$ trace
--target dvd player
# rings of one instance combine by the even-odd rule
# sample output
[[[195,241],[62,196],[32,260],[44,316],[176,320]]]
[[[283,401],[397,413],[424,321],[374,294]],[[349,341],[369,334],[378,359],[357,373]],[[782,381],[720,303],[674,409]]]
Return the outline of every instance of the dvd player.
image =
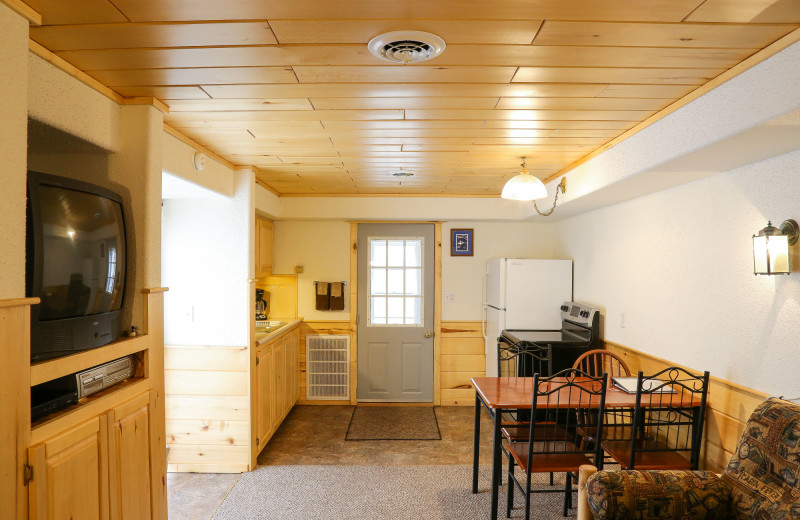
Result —
[[[77,403],[78,401],[78,394],[75,375],[71,374],[37,385],[31,387],[31,421],[35,421]]]
[[[126,379],[133,376],[135,371],[135,358],[133,354],[125,357],[85,370],[76,374],[78,396],[81,398],[91,395],[121,382]]]

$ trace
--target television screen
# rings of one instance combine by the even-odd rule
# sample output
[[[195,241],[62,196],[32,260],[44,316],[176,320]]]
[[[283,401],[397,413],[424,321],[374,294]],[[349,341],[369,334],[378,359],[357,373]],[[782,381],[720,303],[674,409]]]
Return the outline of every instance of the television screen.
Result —
[[[40,213],[42,248],[41,294],[37,295],[41,298],[39,320],[44,321],[106,313],[120,309],[122,305],[125,273],[125,245],[122,208],[119,202],[99,195],[42,183],[37,186]]]

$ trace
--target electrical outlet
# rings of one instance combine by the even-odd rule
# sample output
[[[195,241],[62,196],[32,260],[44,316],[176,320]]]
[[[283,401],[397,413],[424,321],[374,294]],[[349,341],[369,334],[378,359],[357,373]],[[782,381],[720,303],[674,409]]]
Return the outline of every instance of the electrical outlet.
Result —
[[[445,303],[455,303],[455,293],[449,291],[444,293],[444,299]]]
[[[620,315],[620,326],[621,328],[625,328],[626,326],[626,317],[624,312],[621,312]]]

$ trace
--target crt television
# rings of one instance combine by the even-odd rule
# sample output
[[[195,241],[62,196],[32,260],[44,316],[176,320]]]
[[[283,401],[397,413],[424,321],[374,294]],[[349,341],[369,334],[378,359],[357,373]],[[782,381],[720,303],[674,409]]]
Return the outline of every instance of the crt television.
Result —
[[[28,188],[26,258],[26,296],[40,298],[40,303],[31,307],[31,361],[37,361],[54,358],[105,345],[120,338],[123,330],[121,321],[126,277],[126,235],[122,199],[118,194],[99,186],[67,178],[28,171]]]

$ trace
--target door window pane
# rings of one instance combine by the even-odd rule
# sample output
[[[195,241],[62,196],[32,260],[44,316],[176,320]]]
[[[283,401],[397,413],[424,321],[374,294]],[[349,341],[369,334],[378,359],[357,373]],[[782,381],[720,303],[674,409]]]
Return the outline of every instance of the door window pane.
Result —
[[[386,268],[372,268],[370,276],[371,276],[370,280],[371,294],[376,295],[386,295]]]
[[[386,266],[386,240],[370,240],[370,266]]]
[[[400,297],[389,297],[388,300],[388,315],[387,322],[390,324],[402,324],[404,319],[403,314],[403,308],[404,298]]]
[[[387,280],[388,293],[394,295],[400,295],[404,294],[403,279],[404,270],[402,269],[390,268],[392,269],[388,269],[388,282]]]
[[[421,267],[421,241],[415,240],[406,241],[406,258],[405,265],[408,267]]]
[[[387,266],[395,266],[402,267],[404,264],[405,249],[403,240],[388,240],[387,261]]]
[[[405,324],[418,325],[422,323],[421,308],[421,298],[416,298],[410,297],[405,300],[406,307],[405,312]]]
[[[371,323],[378,324],[386,324],[386,298],[382,297],[370,297],[370,319]]]
[[[422,292],[423,268],[421,264],[423,244],[420,238],[409,239],[387,238],[369,238],[369,277],[368,284],[370,307],[369,325],[412,325],[421,326],[423,309]]]
[[[405,293],[409,295],[422,295],[421,278],[421,269],[406,269],[406,274]]]

